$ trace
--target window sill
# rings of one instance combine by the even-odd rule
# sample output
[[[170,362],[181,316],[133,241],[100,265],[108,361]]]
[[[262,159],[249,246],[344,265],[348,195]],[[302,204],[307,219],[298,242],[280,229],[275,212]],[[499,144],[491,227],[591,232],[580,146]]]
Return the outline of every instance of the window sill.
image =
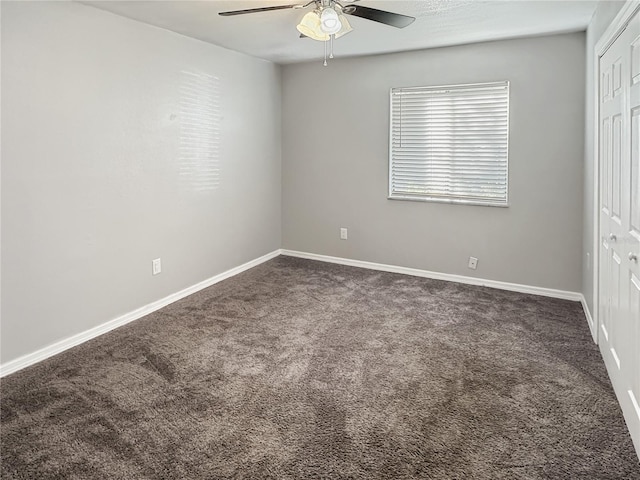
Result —
[[[508,208],[510,203],[496,202],[489,202],[483,201],[447,198],[431,197],[423,197],[403,196],[396,195],[386,197],[390,200],[411,201],[435,203],[454,204],[458,205],[481,206],[491,207]]]

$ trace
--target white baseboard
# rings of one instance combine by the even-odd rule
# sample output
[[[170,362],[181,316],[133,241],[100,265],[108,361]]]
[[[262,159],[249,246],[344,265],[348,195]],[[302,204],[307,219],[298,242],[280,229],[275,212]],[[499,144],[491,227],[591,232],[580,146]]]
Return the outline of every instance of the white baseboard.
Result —
[[[504,290],[550,297],[576,301],[580,301],[584,298],[581,293],[512,283],[465,276],[430,271],[405,267],[370,262],[303,252],[288,250],[284,249],[280,251],[282,255],[314,260],[382,271],[409,275],[427,278],[488,287]]]
[[[36,351],[0,365],[0,377],[3,377],[48,358],[110,331],[147,315],[183,298],[256,266],[280,255],[281,250],[276,250],[270,253],[228,270],[196,284],[173,294],[90,329],[62,340]]]
[[[280,255],[289,256],[376,270],[467,284],[491,287],[499,289],[577,301],[581,301],[588,319],[592,317],[581,293],[504,282],[397,266],[289,250],[277,250],[239,266],[226,271],[159,300],[85,331],[67,338],[29,354],[23,356],[0,365],[0,378],[34,364],[147,315],[185,297],[256,266]]]
[[[598,344],[597,333],[597,328],[595,324],[594,320],[587,303],[585,298],[582,294],[580,299],[588,324],[594,343]]]

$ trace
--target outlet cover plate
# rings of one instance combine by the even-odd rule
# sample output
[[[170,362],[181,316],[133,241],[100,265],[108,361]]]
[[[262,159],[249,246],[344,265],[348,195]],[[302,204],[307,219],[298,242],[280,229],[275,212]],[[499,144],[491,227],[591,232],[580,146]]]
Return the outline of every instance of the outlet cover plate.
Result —
[[[161,273],[161,258],[157,258],[152,261],[152,274],[155,275]]]

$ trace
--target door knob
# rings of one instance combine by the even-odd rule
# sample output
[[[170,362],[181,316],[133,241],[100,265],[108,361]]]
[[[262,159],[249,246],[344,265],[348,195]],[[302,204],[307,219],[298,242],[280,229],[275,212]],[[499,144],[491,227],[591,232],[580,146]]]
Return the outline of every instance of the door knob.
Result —
[[[637,262],[638,260],[638,256],[632,252],[629,252],[628,257],[629,260],[632,261]]]
[[[609,236],[610,240],[612,241],[616,241],[617,239],[616,235],[612,233]]]

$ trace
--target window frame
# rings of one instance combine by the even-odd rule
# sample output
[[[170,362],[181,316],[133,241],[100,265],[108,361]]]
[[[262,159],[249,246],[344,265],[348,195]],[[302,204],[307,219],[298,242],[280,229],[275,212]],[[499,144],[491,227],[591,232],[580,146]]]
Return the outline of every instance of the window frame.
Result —
[[[511,95],[510,80],[501,81],[478,83],[447,85],[408,87],[392,87],[389,91],[389,145],[388,168],[388,199],[392,200],[452,204],[508,208],[510,206],[509,195],[510,164],[509,160]],[[451,197],[446,197],[423,195],[413,195],[394,194],[392,185],[393,163],[393,101],[394,91],[401,90],[405,91],[412,90],[429,90],[462,89],[472,87],[478,88],[485,87],[494,87],[496,86],[503,86],[507,88],[506,124],[507,130],[506,153],[506,178],[504,202],[500,201],[470,199]]]

